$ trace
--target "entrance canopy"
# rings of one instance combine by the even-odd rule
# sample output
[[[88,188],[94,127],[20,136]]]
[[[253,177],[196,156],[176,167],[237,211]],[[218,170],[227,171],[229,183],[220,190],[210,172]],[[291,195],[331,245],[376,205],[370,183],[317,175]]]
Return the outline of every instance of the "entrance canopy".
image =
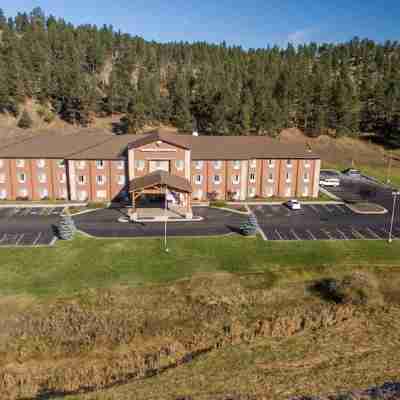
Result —
[[[147,189],[153,189],[157,187],[167,187],[172,190],[187,193],[192,193],[192,188],[190,182],[185,178],[174,175],[172,175],[165,171],[161,170],[157,170],[145,176],[136,178],[130,181],[129,187],[129,191],[132,192],[144,191]]]

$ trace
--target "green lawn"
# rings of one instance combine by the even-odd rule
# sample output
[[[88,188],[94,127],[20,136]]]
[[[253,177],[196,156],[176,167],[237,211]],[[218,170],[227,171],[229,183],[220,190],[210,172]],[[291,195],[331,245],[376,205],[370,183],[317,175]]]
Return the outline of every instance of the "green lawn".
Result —
[[[330,268],[381,266],[400,266],[400,243],[396,242],[390,245],[383,241],[376,241],[266,242],[259,239],[234,236],[211,238],[171,238],[169,242],[170,254],[164,253],[161,248],[161,241],[157,239],[118,240],[110,239],[100,240],[80,236],[71,242],[60,242],[52,248],[4,248],[0,250],[0,294],[5,295],[25,294],[39,296],[69,295],[86,288],[107,287],[118,285],[141,285],[149,283],[161,283],[187,277],[195,273],[219,272],[248,273],[259,271],[273,273],[277,279],[304,279],[318,272],[329,273]]]

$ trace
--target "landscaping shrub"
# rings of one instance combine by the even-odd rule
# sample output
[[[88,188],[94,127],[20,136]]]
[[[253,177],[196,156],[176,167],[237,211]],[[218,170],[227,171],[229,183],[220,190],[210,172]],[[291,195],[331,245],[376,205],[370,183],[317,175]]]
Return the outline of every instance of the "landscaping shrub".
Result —
[[[371,274],[363,272],[355,272],[340,279],[327,278],[318,281],[310,288],[326,300],[342,304],[366,305],[367,304],[379,304],[383,303],[383,296],[379,288],[379,285],[376,278]]]
[[[214,202],[213,200],[210,204],[212,207],[216,207],[223,208],[227,206],[227,203],[223,200],[216,200]]]
[[[27,110],[24,110],[18,122],[18,127],[22,128],[23,129],[28,129],[32,127],[33,123],[33,122]]]

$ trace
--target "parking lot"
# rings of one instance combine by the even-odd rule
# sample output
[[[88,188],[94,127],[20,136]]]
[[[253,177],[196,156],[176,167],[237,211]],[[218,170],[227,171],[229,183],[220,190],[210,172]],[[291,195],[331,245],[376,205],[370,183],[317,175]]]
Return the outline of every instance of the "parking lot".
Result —
[[[39,216],[58,216],[62,214],[64,207],[5,207],[0,209],[0,217],[12,217]]]
[[[60,214],[64,211],[64,207],[0,207],[0,247],[11,246],[37,246],[52,245],[56,240],[55,227],[58,222]]]
[[[344,204],[303,204],[301,210],[291,210],[283,205],[253,205],[250,208],[256,217],[265,240],[361,240],[381,240],[388,239],[390,218],[390,214],[380,215],[366,215],[356,214]],[[400,239],[400,221],[397,216],[393,230],[393,239]]]
[[[0,233],[0,247],[9,246],[37,246],[52,245],[56,241],[56,237],[53,232],[49,231],[40,232],[12,233]]]

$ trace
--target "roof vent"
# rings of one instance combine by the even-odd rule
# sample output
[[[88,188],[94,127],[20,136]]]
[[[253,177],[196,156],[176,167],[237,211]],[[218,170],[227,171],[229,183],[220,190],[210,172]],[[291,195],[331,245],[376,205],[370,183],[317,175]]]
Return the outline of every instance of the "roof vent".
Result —
[[[198,131],[194,130],[192,133],[192,136],[199,136],[199,135]]]

